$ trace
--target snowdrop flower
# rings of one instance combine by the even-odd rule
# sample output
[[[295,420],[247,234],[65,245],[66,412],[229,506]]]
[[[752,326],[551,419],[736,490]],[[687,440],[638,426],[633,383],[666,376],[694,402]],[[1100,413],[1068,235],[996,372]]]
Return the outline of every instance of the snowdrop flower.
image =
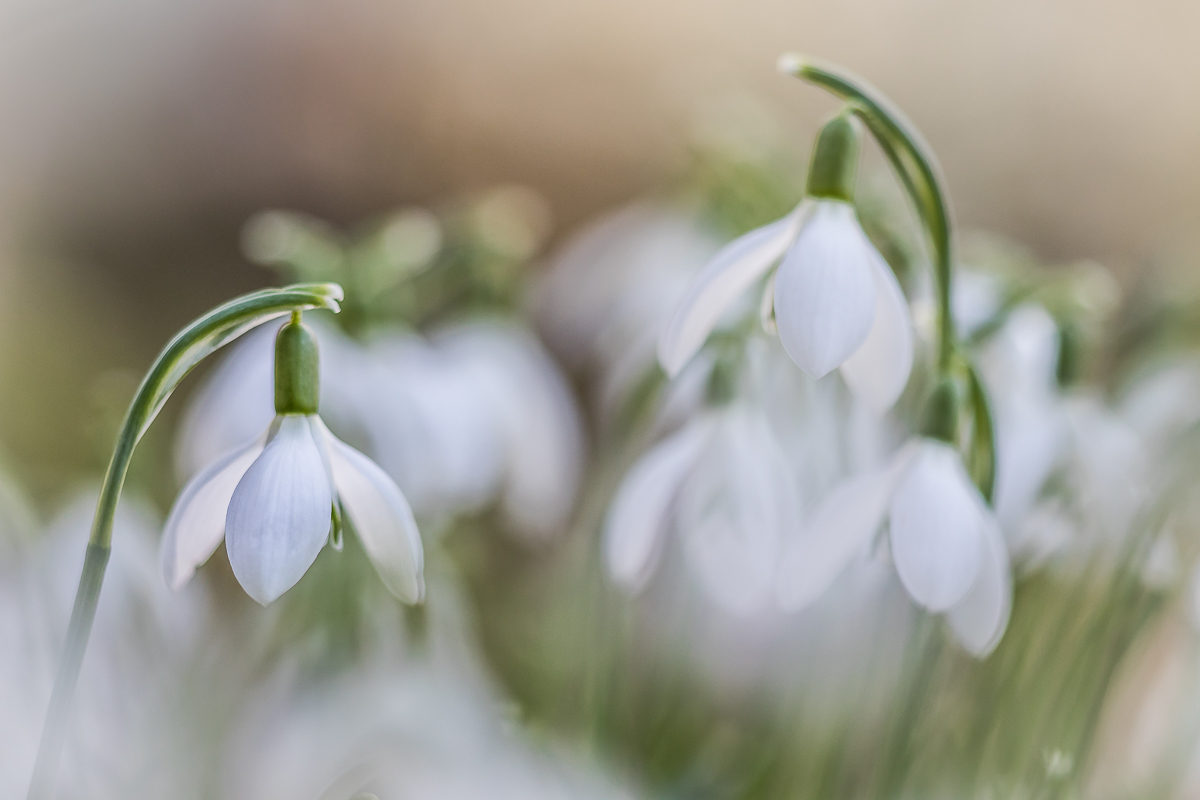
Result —
[[[636,594],[646,585],[660,561],[669,531],[675,530],[690,568],[713,601],[728,612],[745,615],[760,609],[768,602],[780,547],[798,518],[798,496],[790,468],[763,416],[740,402],[702,414],[644,454],[629,471],[611,503],[604,526],[604,550],[608,568],[616,583]]]
[[[1060,339],[1057,323],[1043,307],[1032,304],[1025,304],[1014,309],[980,355],[980,370],[990,398],[996,433],[996,480],[994,505],[998,519],[1006,530],[1012,530],[1032,508],[1047,479],[1064,458],[1068,444],[1068,431],[1063,399],[1058,390],[1057,369]]]
[[[475,397],[487,404],[494,431],[503,447],[500,510],[518,535],[533,541],[544,540],[562,528],[573,509],[583,473],[585,450],[583,426],[572,392],[560,370],[533,335],[519,326],[496,320],[477,320],[436,331],[432,339],[439,350],[475,377]]]
[[[849,387],[879,413],[891,407],[906,386],[913,360],[912,324],[906,299],[892,271],[864,233],[852,204],[859,143],[858,123],[844,114],[826,124],[818,138],[811,164],[806,198],[786,217],[748,233],[721,249],[693,280],[659,341],[659,360],[669,375],[676,376],[700,348],[734,301],[782,260],[767,284],[763,305],[765,322],[775,327],[789,356],[808,374],[819,379],[838,367]]]
[[[995,648],[1007,624],[1011,603],[1011,571],[1005,542],[993,515],[966,472],[958,452],[945,442],[923,437],[909,441],[884,467],[852,477],[835,487],[809,517],[803,530],[787,544],[781,562],[776,596],[784,610],[801,610],[821,596],[855,558],[868,551],[886,518],[890,551],[899,579],[914,602],[932,612],[945,614],[954,634],[969,651],[981,657]]]
[[[328,540],[339,544],[343,510],[388,589],[402,601],[416,603],[424,597],[422,545],[410,507],[398,487],[375,463],[331,434],[317,414],[319,376],[316,338],[295,314],[277,333],[275,357],[275,419],[264,436],[229,453],[195,477],[182,491],[168,519],[161,549],[167,583],[177,589],[189,580],[197,566],[208,559],[224,537],[231,566],[242,587],[258,602],[267,606],[300,580]]]

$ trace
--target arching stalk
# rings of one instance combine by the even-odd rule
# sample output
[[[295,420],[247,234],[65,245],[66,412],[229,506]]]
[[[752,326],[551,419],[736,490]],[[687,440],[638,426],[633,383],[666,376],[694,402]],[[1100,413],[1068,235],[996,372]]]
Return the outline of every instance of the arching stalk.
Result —
[[[787,54],[778,61],[780,70],[818,86],[847,102],[872,133],[913,202],[927,234],[934,266],[938,314],[938,368],[945,375],[954,365],[955,337],[951,304],[953,261],[949,212],[937,162],[928,146],[916,131],[915,127],[878,92],[865,82],[835,67],[819,63],[794,54]]]
[[[99,497],[82,572],[48,708],[28,794],[29,800],[45,800],[51,796],[58,759],[64,742],[71,703],[94,618],[99,595],[110,552],[113,521],[122,487],[136,446],[180,381],[208,355],[265,321],[301,310],[327,309],[337,312],[344,293],[338,284],[299,284],[279,289],[267,289],[231,300],[202,316],[178,333],[158,356],[140,386],[123,421]]]

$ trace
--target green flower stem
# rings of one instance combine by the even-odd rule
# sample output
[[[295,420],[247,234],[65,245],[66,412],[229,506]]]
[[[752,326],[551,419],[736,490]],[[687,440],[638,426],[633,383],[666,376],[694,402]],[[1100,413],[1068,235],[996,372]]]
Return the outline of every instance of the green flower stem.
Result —
[[[120,494],[136,446],[180,381],[207,356],[263,322],[300,310],[327,309],[337,312],[343,293],[338,284],[299,284],[279,289],[267,289],[231,300],[202,316],[178,333],[164,348],[145,377],[125,416],[100,494],[84,564],[47,713],[28,795],[29,800],[45,800],[52,795],[56,766],[64,741],[71,703],[94,617],[111,545],[112,526]]]
[[[876,139],[915,205],[928,237],[935,270],[938,307],[938,367],[946,375],[954,365],[955,337],[951,303],[952,260],[950,219],[936,160],[913,126],[875,90],[863,81],[831,66],[817,63],[797,55],[785,55],[780,61],[780,70],[825,89],[848,103],[852,111],[860,117]]]
[[[936,159],[913,125],[877,91],[861,80],[835,67],[818,63],[795,54],[787,54],[779,60],[780,70],[820,87],[845,101],[871,132],[912,200],[927,236],[934,268],[937,308],[936,348],[938,377],[943,380],[964,381],[971,422],[966,459],[972,478],[990,504],[992,498],[995,476],[995,448],[993,423],[986,393],[975,368],[962,353],[958,344],[952,309],[953,251],[948,205]]]

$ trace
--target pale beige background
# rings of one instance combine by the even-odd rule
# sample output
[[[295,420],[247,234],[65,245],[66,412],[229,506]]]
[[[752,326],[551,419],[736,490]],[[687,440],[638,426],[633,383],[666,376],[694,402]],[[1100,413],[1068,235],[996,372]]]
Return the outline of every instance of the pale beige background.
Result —
[[[593,212],[658,185],[683,162],[687,129],[714,100],[748,90],[775,106],[800,151],[808,149],[814,118],[833,107],[821,93],[775,74],[778,53],[795,48],[841,63],[876,83],[907,111],[941,156],[959,221],[1016,236],[1050,259],[1099,258],[1128,278],[1159,262],[1189,271],[1200,244],[1200,3],[1173,0],[1118,3],[1093,0],[847,0],[824,3],[769,0],[438,0],[333,2],[238,0],[0,0],[0,446],[53,467],[78,450],[78,424],[69,424],[101,369],[141,370],[169,333],[204,307],[267,279],[246,266],[236,251],[237,228],[249,213],[268,204],[297,207],[341,221],[499,181],[525,181],[548,194],[561,232]]]

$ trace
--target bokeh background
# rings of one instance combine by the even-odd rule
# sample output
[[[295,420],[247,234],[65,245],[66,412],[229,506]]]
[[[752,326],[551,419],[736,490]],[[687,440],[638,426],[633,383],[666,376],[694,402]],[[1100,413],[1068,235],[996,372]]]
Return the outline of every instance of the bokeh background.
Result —
[[[405,203],[433,203],[496,182],[519,182],[540,191],[550,204],[556,237],[598,210],[665,184],[686,163],[689,143],[709,120],[763,113],[803,154],[815,119],[833,107],[826,96],[776,75],[775,56],[791,48],[842,63],[875,83],[909,113],[941,157],[959,222],[1013,236],[1051,260],[1098,259],[1125,280],[1184,262],[1200,242],[1193,222],[1200,214],[1200,48],[1200,7],[1188,2],[1101,3],[1079,0],[958,3],[941,0],[855,0],[835,3],[713,0],[449,2],[304,2],[8,0],[0,8],[0,436],[18,477],[42,494],[102,458],[94,428],[131,394],[133,382],[165,338],[183,322],[220,299],[272,280],[240,256],[237,234],[246,218],[261,207],[291,207],[339,222],[355,221]]]
[[[292,775],[327,728],[323,702],[401,740],[388,765],[411,781],[426,744],[444,734],[455,757],[429,767],[429,796],[480,796],[494,785],[478,754],[541,777],[561,746],[614,772],[617,782],[668,797],[848,796],[866,762],[916,787],[979,754],[979,775],[1067,796],[1124,797],[1126,771],[1165,797],[1199,797],[1200,575],[1183,577],[1200,537],[1193,495],[1200,436],[1173,462],[1167,444],[1200,417],[1200,362],[1187,362],[1165,405],[1126,403],[1121,381],[1162,353],[1190,355],[1200,339],[1200,139],[1200,5],[1191,2],[799,0],[462,0],[0,0],[0,513],[9,480],[32,498],[37,524],[69,532],[85,529],[93,490],[136,384],[167,338],[198,314],[235,295],[303,274],[250,263],[245,224],[265,209],[292,209],[370,244],[397,208],[430,208],[444,250],[429,253],[450,285],[457,269],[504,314],[530,318],[576,392],[583,429],[565,428],[579,475],[549,475],[583,487],[555,542],[509,542],[492,505],[422,519],[432,600],[424,610],[402,610],[372,582],[357,596],[364,557],[323,558],[297,593],[264,613],[243,597],[221,555],[184,594],[168,595],[154,557],[161,519],[179,488],[180,414],[220,369],[207,364],[186,381],[140,447],[129,484],[139,510],[110,585],[155,586],[129,607],[156,609],[183,666],[101,629],[97,671],[152,709],[142,732],[178,731],[196,774]],[[834,101],[774,68],[780,52],[803,51],[861,74],[902,107],[940,158],[958,224],[1028,248],[994,247],[984,268],[1050,308],[1052,411],[1075,400],[1120,439],[1131,419],[1153,453],[1152,498],[1179,529],[1117,521],[1085,493],[1071,530],[1101,554],[1016,564],[1017,600],[1004,650],[978,664],[944,641],[938,619],[915,612],[891,577],[835,596],[813,617],[764,612],[751,624],[698,604],[675,564],[648,599],[627,602],[600,570],[595,546],[601,516],[622,472],[655,437],[623,417],[660,401],[647,339],[619,338],[658,313],[687,270],[646,270],[647,302],[620,293],[641,283],[619,268],[667,251],[693,271],[721,241],[772,218],[796,201],[813,134]],[[57,641],[31,600],[46,582],[0,540],[0,632],[44,631],[37,657],[0,659],[0,686],[40,715]],[[917,228],[879,153],[868,143],[859,208],[922,313]],[[615,273],[588,285],[604,296],[571,302],[581,231],[607,211],[650,199],[613,228],[599,263]],[[531,248],[488,252],[479,217],[487,196],[516,211]],[[1100,442],[1060,474],[1091,480],[1087,467],[1118,476],[1093,496],[1133,494],[1122,449]],[[1100,353],[1085,381],[1060,369],[1070,333]],[[95,727],[99,765],[124,765],[134,786],[154,770],[107,754],[109,728]],[[79,570],[51,550],[39,557],[63,599]],[[1152,538],[1179,542],[1167,579],[1150,575]],[[299,733],[241,749],[243,705],[255,726]],[[193,724],[160,700],[186,685],[184,706],[225,721]],[[211,627],[178,625],[172,602],[208,607]],[[10,725],[17,752],[32,756],[31,721]],[[1105,523],[1135,545],[1110,561]],[[1003,339],[1009,307],[970,346]],[[800,421],[848,403],[841,395],[827,407],[787,405]],[[359,746],[349,723],[335,738],[353,763]],[[626,347],[651,377],[619,374]],[[430,333],[435,313],[392,318]],[[439,780],[478,780],[458,794],[438,794]],[[1042,493],[1072,500],[1073,484],[1057,479]],[[908,691],[930,674],[937,703]],[[808,716],[814,696],[841,712]],[[143,693],[140,663],[163,684]],[[746,174],[719,172],[748,153]],[[881,723],[895,686],[897,721]],[[287,710],[258,718],[258,701]],[[300,673],[294,698],[279,688]],[[249,779],[244,796],[267,796]]]

